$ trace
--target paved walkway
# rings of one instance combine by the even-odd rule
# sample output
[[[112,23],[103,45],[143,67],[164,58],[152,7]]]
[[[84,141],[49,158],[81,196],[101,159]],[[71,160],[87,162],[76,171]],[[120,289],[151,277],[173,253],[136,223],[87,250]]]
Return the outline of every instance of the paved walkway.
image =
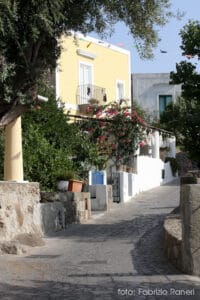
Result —
[[[61,232],[55,237],[47,238],[45,247],[34,248],[31,255],[18,257],[9,255],[0,256],[0,299],[57,299],[82,300],[135,299],[139,300],[148,299],[200,299],[200,278],[190,276],[182,274],[176,270],[167,262],[162,253],[162,224],[165,216],[177,206],[179,201],[179,185],[175,182],[170,185],[166,185],[140,194],[127,204],[115,204],[111,212],[93,220],[84,225],[70,225],[66,232]],[[189,296],[182,296],[185,292]]]

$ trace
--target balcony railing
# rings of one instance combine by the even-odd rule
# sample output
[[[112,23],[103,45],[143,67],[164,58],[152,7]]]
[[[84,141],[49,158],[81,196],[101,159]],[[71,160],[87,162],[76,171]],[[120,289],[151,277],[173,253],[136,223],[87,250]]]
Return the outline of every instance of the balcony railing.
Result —
[[[100,105],[105,104],[105,103],[107,100],[106,94],[106,90],[105,88],[94,85],[88,84],[84,84],[86,85],[79,85],[77,89],[76,100],[77,98],[77,103],[78,105],[85,104],[95,104]]]

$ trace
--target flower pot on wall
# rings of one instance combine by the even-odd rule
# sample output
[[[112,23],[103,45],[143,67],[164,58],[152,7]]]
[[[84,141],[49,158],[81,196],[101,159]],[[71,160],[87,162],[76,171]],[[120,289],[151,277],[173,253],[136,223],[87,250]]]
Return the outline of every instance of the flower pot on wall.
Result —
[[[57,187],[58,191],[68,191],[69,181],[63,180],[59,180],[61,181],[57,181]]]
[[[69,182],[68,191],[77,192],[81,192],[82,190],[83,182],[78,180],[70,180]]]

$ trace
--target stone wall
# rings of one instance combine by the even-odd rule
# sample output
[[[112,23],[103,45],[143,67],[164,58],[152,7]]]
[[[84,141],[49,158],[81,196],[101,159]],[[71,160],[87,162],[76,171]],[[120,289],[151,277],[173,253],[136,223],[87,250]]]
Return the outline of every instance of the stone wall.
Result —
[[[51,233],[59,231],[66,228],[65,211],[63,204],[60,202],[49,202],[45,203],[39,203],[34,211],[34,219],[36,224],[41,228],[43,235],[47,235]]]
[[[91,216],[91,206],[90,193],[80,192],[82,193],[76,192],[41,192],[41,200],[43,204],[42,206],[42,210],[40,210],[40,219],[43,219],[42,224],[43,222],[43,232],[48,232],[49,230],[45,224],[49,223],[54,224],[52,228],[54,232],[60,228],[58,227],[65,228],[67,224],[76,223],[83,223],[87,221]],[[44,220],[46,221],[44,225]],[[50,204],[51,201],[51,206]],[[48,222],[47,220],[48,217]]]
[[[15,239],[17,235],[32,233],[39,235],[41,235],[41,228],[35,224],[34,219],[34,211],[40,200],[40,192],[38,183],[31,183],[21,182],[23,183],[2,181],[0,184],[0,241],[7,241]]]
[[[164,223],[164,253],[165,255],[172,264],[176,267],[181,270],[182,268],[182,231],[180,215],[178,214],[170,214],[166,219]]]
[[[194,275],[200,275],[200,183],[200,178],[196,176],[196,172],[191,172],[189,176],[181,177],[180,196],[180,214],[172,214],[167,217],[164,223],[164,249],[165,253],[168,258],[176,267],[189,274]],[[194,173],[193,176],[190,175]]]
[[[179,166],[179,176],[185,176],[189,170],[198,170],[198,164],[190,159],[188,154],[184,152],[181,151],[176,154],[176,158]]]
[[[180,202],[181,211],[182,227],[183,234],[182,235],[182,252],[183,270],[190,274],[196,275],[200,275],[200,184],[182,184],[181,186],[180,197],[181,201]]]
[[[84,223],[91,217],[91,210],[90,193],[84,193],[63,192],[51,193],[41,193],[40,197],[39,183],[13,182],[8,182],[4,181],[0,183],[0,253],[7,253],[18,254],[26,252],[26,248],[19,246],[22,245],[32,246],[43,245],[41,237],[66,228],[67,224],[74,223]]]

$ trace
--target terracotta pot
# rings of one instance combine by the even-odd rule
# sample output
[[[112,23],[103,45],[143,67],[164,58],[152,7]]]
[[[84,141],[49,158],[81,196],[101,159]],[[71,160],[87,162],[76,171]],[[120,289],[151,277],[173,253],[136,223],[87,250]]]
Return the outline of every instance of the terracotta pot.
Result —
[[[82,181],[74,180],[70,180],[69,182],[68,191],[77,192],[81,192],[82,190],[83,183]]]

